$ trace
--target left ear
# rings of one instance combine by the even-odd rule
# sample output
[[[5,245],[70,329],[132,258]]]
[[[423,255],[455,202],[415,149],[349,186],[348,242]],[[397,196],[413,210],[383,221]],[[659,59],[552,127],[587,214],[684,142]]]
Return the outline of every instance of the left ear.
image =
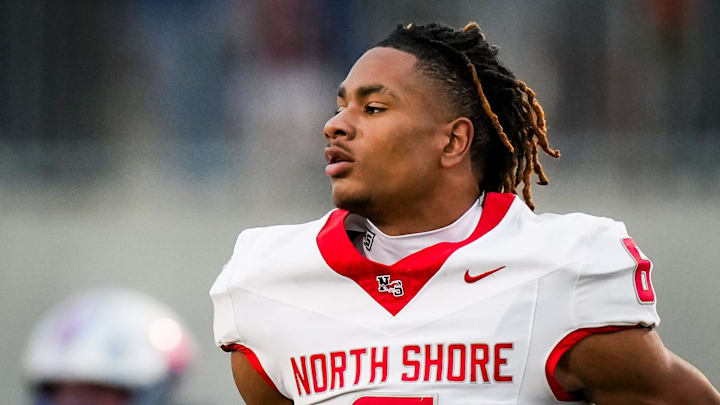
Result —
[[[445,145],[443,147],[441,158],[441,166],[448,168],[458,165],[469,153],[474,131],[473,123],[467,117],[459,117],[448,123],[446,127],[446,132],[447,136]]]

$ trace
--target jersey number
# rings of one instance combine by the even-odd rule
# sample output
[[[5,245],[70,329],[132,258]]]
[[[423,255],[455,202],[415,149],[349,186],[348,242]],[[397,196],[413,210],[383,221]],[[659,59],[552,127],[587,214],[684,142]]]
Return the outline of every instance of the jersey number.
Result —
[[[405,396],[400,395],[396,396],[364,396],[357,399],[351,405],[436,405],[437,403],[435,396],[431,395],[425,396]]]
[[[636,267],[634,273],[634,284],[637,297],[640,303],[645,304],[651,304],[655,302],[655,295],[652,284],[650,275],[652,268],[652,263],[639,249],[631,238],[625,238],[621,241],[636,263]]]

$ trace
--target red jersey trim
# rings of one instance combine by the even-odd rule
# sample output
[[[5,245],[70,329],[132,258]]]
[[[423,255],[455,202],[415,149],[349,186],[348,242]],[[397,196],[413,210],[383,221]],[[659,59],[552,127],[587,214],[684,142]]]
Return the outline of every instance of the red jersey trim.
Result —
[[[515,194],[490,192],[486,195],[481,216],[476,228],[468,238],[459,242],[442,242],[423,249],[389,266],[369,260],[356,250],[346,232],[344,222],[349,212],[340,209],[333,211],[317,237],[317,244],[321,254],[329,267],[339,274],[353,280],[384,308],[394,316],[401,311],[430,279],[434,276],[450,255],[460,248],[478,239],[498,225],[506,214],[515,198]],[[380,290],[378,277],[384,276],[389,283],[401,281],[402,293],[397,295]]]
[[[566,336],[557,344],[548,357],[545,369],[547,381],[554,395],[558,401],[568,402],[581,401],[582,398],[572,393],[569,393],[564,390],[554,375],[556,367],[563,355],[571,348],[585,338],[594,334],[614,332],[641,327],[638,325],[633,326],[608,326],[592,328],[586,328],[577,330],[570,333]]]
[[[228,345],[222,345],[221,349],[226,352],[240,352],[245,356],[252,366],[256,371],[266,382],[270,386],[279,392],[276,386],[265,371],[261,364],[259,360],[253,351],[247,347],[243,345],[237,344],[230,344]]]

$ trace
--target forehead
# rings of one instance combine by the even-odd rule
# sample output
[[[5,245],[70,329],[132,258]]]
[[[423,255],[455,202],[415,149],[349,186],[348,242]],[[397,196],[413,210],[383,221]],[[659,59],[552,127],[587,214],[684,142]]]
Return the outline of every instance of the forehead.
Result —
[[[417,73],[414,69],[417,58],[409,53],[386,47],[376,47],[369,50],[358,59],[341,85],[349,92],[353,92],[356,88],[372,84],[380,84],[396,93],[410,93],[418,91],[420,82],[416,80]]]

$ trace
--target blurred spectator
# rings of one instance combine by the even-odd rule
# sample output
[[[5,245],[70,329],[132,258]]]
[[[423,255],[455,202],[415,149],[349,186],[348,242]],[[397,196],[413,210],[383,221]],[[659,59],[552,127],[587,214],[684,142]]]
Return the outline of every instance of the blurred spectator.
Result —
[[[191,338],[174,313],[150,297],[131,291],[115,289],[99,289],[80,293],[57,304],[37,323],[27,346],[24,364],[26,377],[32,391],[34,405],[155,405],[168,404],[172,393],[180,378],[191,362]]]

